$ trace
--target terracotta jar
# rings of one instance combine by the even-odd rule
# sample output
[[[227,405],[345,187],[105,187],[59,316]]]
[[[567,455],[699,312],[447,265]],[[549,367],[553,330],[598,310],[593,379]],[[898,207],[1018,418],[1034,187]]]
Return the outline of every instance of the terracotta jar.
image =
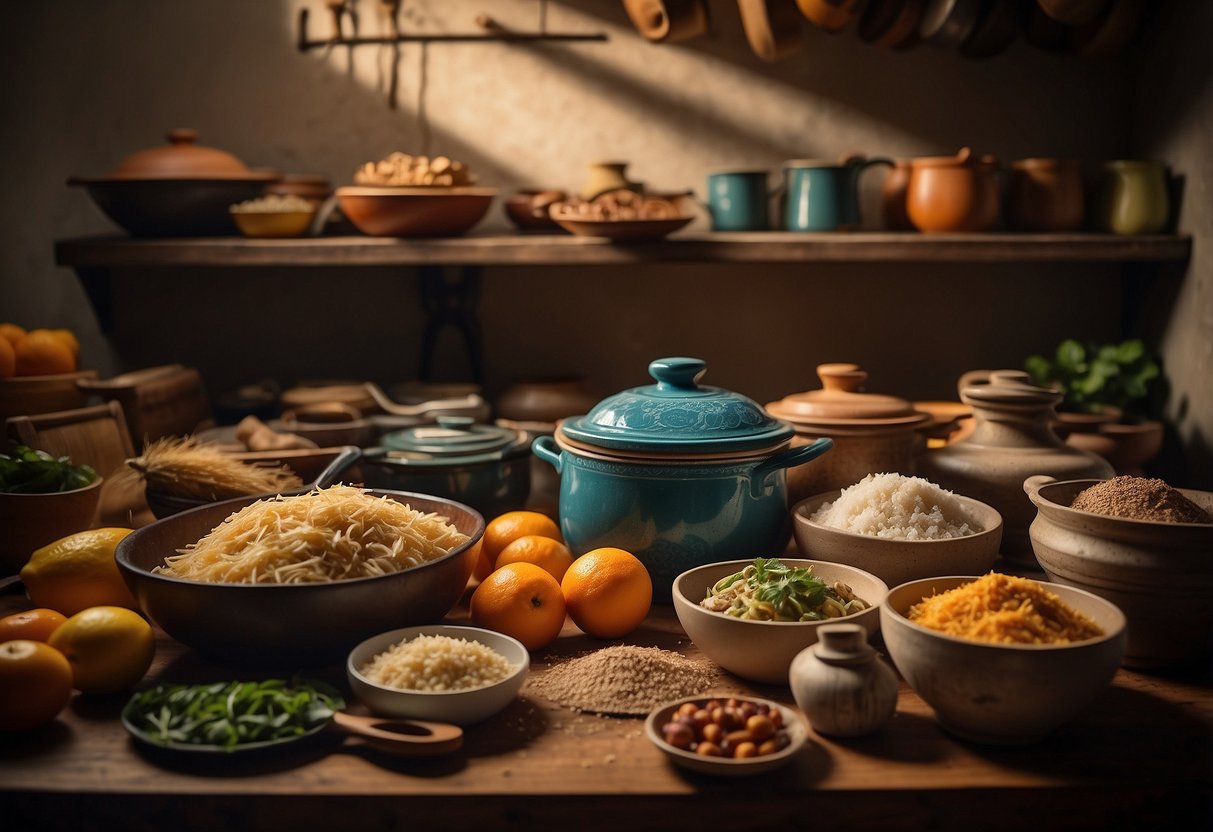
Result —
[[[924,232],[982,232],[994,228],[1000,220],[999,195],[995,161],[990,157],[974,158],[969,148],[964,148],[954,157],[922,157],[913,159],[907,191],[907,214],[915,227]]]
[[[913,231],[915,227],[907,214],[907,195],[911,171],[911,159],[896,159],[886,176],[882,188],[882,218],[884,229],[898,231]]]
[[[1100,456],[1066,445],[1051,428],[1062,393],[1032,384],[1028,373],[1016,370],[967,372],[961,379],[960,399],[974,409],[975,425],[972,435],[962,441],[923,454],[918,461],[919,474],[943,487],[992,506],[1001,513],[1004,523],[1002,554],[1011,560],[1033,566],[1037,565],[1027,531],[1037,511],[1022,489],[1027,477],[1045,474],[1064,480],[1086,478],[1108,478],[1115,474],[1110,464]]]
[[[1084,216],[1083,184],[1080,163],[1075,159],[1029,158],[1012,162],[1008,191],[1008,221],[1018,230],[1056,232],[1077,230],[1082,227]]]
[[[791,424],[796,432],[792,446],[806,445],[824,436],[834,440],[834,451],[820,458],[814,465],[790,469],[788,473],[789,505],[824,492],[849,486],[871,473],[914,474],[916,457],[924,446],[925,438],[919,430],[932,421],[931,415],[915,410],[908,401],[895,397],[864,392],[862,388],[868,374],[858,365],[842,363],[820,364],[816,370],[823,388],[791,395],[765,406],[769,414]]]

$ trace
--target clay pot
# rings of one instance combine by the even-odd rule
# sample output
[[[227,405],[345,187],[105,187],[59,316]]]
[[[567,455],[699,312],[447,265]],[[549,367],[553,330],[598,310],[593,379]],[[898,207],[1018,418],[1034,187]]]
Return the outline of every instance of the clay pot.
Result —
[[[1042,473],[1062,479],[1107,478],[1114,474],[1112,466],[1102,458],[1064,443],[1051,428],[1056,416],[1054,410],[1062,395],[1057,390],[1032,385],[1029,374],[1016,370],[967,372],[961,379],[960,399],[973,408],[975,420],[974,432],[964,440],[923,454],[918,461],[918,473],[941,486],[994,507],[1004,517],[1003,555],[1013,561],[1037,567],[1027,531],[1037,512],[1023,490],[1025,479]]]
[[[816,461],[814,465],[795,468],[788,472],[789,503],[794,504],[814,495],[852,485],[870,473],[895,472],[911,476],[915,471],[915,459],[924,446],[925,438],[919,431],[933,420],[929,414],[917,411],[906,400],[862,391],[868,374],[855,364],[821,364],[816,369],[822,384],[821,389],[791,395],[765,406],[769,414],[791,424],[796,432],[792,446],[806,445],[823,437],[833,439],[834,451]]]
[[[592,200],[602,194],[615,190],[633,190],[640,191],[643,187],[642,183],[629,181],[626,174],[627,162],[604,161],[590,164],[586,179],[580,191],[580,196],[587,200]]]
[[[914,226],[924,232],[982,232],[994,228],[999,221],[999,197],[995,162],[989,157],[974,159],[969,148],[964,148],[954,157],[922,157],[913,159],[907,193],[907,213]]]
[[[809,720],[814,730],[821,734],[844,737],[864,736],[876,732],[894,714],[898,696],[898,680],[894,672],[867,642],[867,632],[861,624],[837,623],[821,626],[818,631],[819,641],[798,654],[789,668],[789,682],[795,701]]]
[[[16,574],[29,559],[34,551],[63,537],[92,527],[100,501],[103,478],[99,476],[91,485],[70,491],[38,494],[0,493],[0,525],[5,531],[0,540],[0,576]]]
[[[1082,227],[1084,216],[1083,186],[1080,163],[1076,160],[1041,158],[1031,158],[1012,162],[1008,194],[1008,220],[1013,227],[1019,230],[1057,232],[1077,230]]]
[[[575,377],[520,379],[508,387],[495,402],[495,411],[500,418],[518,422],[553,423],[563,418],[586,413],[598,403],[598,399],[585,390],[582,379]]]
[[[907,195],[911,172],[911,159],[896,159],[885,178],[882,188],[882,218],[884,227],[889,230],[910,231],[916,229],[907,212]]]
[[[1128,424],[1117,422],[1105,422],[1092,431],[1071,433],[1066,440],[1068,445],[1099,455],[1110,463],[1119,475],[1144,476],[1143,467],[1156,457],[1161,449],[1164,438],[1164,429],[1162,423],[1157,421],[1146,421],[1138,424]]]

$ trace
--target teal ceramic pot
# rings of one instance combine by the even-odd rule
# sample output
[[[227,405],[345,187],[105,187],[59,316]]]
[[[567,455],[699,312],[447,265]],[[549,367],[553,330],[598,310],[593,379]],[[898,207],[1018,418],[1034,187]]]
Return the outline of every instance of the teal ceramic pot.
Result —
[[[855,157],[839,165],[808,160],[796,160],[785,162],[783,167],[784,183],[783,221],[785,229],[791,231],[845,231],[858,229],[861,225],[859,205],[859,180],[863,171],[875,165],[893,166],[893,160],[882,158],[863,159]]]
[[[739,394],[698,384],[705,362],[690,358],[667,358],[652,362],[648,369],[657,384],[629,389],[603,400],[588,414],[563,421],[553,437],[540,437],[532,443],[535,454],[552,464],[560,475],[559,515],[562,534],[575,555],[608,545],[633,552],[647,566],[654,583],[654,599],[669,603],[673,578],[688,569],[713,562],[782,554],[790,536],[786,470],[809,461],[832,447],[829,438],[792,450],[793,428],[768,416],[755,402]]]
[[[769,227],[768,202],[770,198],[766,170],[753,171],[728,171],[709,174],[707,178],[707,203],[711,214],[713,231],[766,231]]]
[[[472,507],[489,519],[502,513],[526,508],[531,489],[530,436],[524,432],[475,423],[471,417],[440,417],[437,424],[422,425],[386,434],[381,440],[382,446],[365,450],[360,464],[367,487],[411,491],[456,500]]]

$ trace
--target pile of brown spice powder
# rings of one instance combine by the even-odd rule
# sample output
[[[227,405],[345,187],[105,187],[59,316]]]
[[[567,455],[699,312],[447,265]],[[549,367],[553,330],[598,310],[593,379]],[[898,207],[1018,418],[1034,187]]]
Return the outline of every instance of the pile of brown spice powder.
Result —
[[[1208,523],[1213,521],[1209,513],[1160,479],[1150,479],[1128,476],[1118,476],[1090,487],[1080,492],[1071,503],[1071,508],[1098,514],[1132,519],[1174,523]]]
[[[532,676],[527,686],[556,703],[582,711],[604,714],[637,716],[646,714],[659,705],[669,701],[704,693],[716,686],[719,676],[714,666],[704,661],[696,661],[661,648],[618,645],[595,651],[560,663],[541,675]]]

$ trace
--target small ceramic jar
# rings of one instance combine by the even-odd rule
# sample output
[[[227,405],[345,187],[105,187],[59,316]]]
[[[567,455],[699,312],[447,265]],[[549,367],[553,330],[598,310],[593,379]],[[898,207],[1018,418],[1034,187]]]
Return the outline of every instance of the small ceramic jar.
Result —
[[[894,672],[867,642],[867,632],[861,624],[840,624],[822,625],[818,630],[819,641],[799,653],[793,661],[789,671],[789,683],[796,703],[805,714],[814,730],[821,734],[842,737],[864,736],[878,731],[896,710],[899,682]]]
[[[925,446],[925,435],[919,431],[933,420],[929,414],[916,411],[909,402],[896,397],[863,392],[867,374],[858,364],[831,363],[819,365],[816,370],[822,385],[821,389],[791,395],[765,406],[769,414],[791,424],[797,433],[792,445],[807,444],[825,436],[834,441],[834,451],[814,465],[791,469],[788,474],[789,501],[792,505],[801,500],[824,492],[849,486],[871,473],[914,474],[916,457]]]
[[[1100,230],[1120,235],[1151,234],[1161,232],[1167,225],[1169,218],[1169,199],[1165,167],[1160,162],[1149,160],[1118,160],[1105,163],[1099,201],[1094,222]]]
[[[1027,231],[1062,232],[1080,229],[1084,219],[1084,203],[1081,165],[1076,159],[1030,158],[1012,162],[1008,191],[1008,220],[1014,228]]]

